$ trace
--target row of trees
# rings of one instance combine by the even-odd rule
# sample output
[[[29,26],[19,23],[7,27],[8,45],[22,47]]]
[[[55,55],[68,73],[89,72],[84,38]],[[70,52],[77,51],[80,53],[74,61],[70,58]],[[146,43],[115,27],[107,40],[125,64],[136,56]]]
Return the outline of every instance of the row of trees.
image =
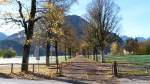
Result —
[[[23,52],[22,69],[20,70],[27,72],[28,70],[29,55],[31,46],[33,42],[38,46],[46,46],[46,64],[49,65],[49,61],[50,49],[52,45],[55,49],[57,67],[59,62],[58,57],[58,50],[64,51],[65,53],[65,57],[67,60],[67,54],[69,54],[69,58],[74,55],[75,56],[77,52],[83,51],[82,52],[83,54],[87,54],[85,53],[91,54],[91,50],[93,55],[98,62],[98,58],[97,54],[101,52],[101,62],[104,62],[105,49],[111,45],[109,44],[116,40],[114,33],[118,30],[118,26],[119,22],[118,12],[119,8],[118,7],[114,2],[113,0],[93,0],[93,1],[88,7],[87,21],[88,21],[87,27],[85,33],[84,38],[82,41],[78,39],[77,38],[75,34],[74,29],[69,25],[64,24],[64,19],[65,13],[69,8],[72,3],[76,1],[77,0],[43,0],[45,1],[37,0],[31,0],[28,8],[25,8],[24,3],[19,0],[17,0],[18,7],[18,11],[17,16],[13,16],[9,14],[5,19],[8,22],[13,22],[20,25],[24,28],[25,32],[25,37],[26,35],[25,42],[23,48]]]
[[[62,32],[63,22],[64,19],[63,18],[65,14],[65,13],[69,8],[72,3],[76,1],[77,0],[30,0],[30,3],[23,3],[23,1],[17,0],[16,1],[18,5],[18,13],[16,14],[9,13],[9,17],[8,14],[6,18],[5,17],[6,22],[13,22],[17,24],[22,26],[24,28],[25,32],[25,37],[26,35],[25,42],[23,48],[23,55],[22,66],[21,70],[25,72],[29,71],[28,70],[29,55],[32,42],[33,42],[33,37],[35,41],[39,43],[45,43],[47,46],[46,51],[47,49],[46,56],[47,65],[49,65],[49,51],[50,45],[54,45],[55,46],[56,56],[56,62],[58,65],[58,53],[57,55],[58,47],[57,48],[59,39],[60,40],[59,38],[64,35],[64,32]],[[40,23],[40,28],[45,32],[43,33],[38,31],[36,31],[40,29],[34,29],[37,28],[36,23],[39,24],[39,22],[43,24],[42,26]],[[47,42],[42,41],[44,42],[37,41],[38,38],[39,40],[43,39],[43,37],[41,38],[42,33],[43,34],[46,33],[45,37],[46,41]],[[39,34],[40,36],[38,36]]]
[[[128,39],[125,45],[125,49],[130,53],[128,54],[140,54],[138,55],[150,54],[150,41],[146,40],[148,41],[140,42],[139,43],[137,39],[133,39],[131,38],[129,39]]]

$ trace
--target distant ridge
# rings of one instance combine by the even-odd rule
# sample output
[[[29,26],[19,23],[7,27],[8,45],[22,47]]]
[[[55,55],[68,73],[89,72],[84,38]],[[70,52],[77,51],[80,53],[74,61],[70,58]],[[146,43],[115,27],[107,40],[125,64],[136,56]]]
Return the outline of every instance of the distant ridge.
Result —
[[[65,16],[65,24],[68,25],[72,26],[75,30],[76,34],[79,39],[81,38],[84,32],[83,32],[85,28],[87,23],[84,19],[79,16],[75,15],[67,15],[69,16]],[[21,31],[12,35],[7,37],[8,40],[13,40],[17,41],[22,42],[23,38],[24,40],[25,34],[24,36],[24,31],[25,30]]]
[[[79,16],[75,15],[68,15],[66,16],[65,17],[65,23],[66,25],[70,25],[75,29],[76,35],[78,38],[78,39],[82,39],[82,35],[84,34],[84,29],[86,28],[86,24],[88,23],[86,20]],[[22,42],[25,36],[24,33],[24,31],[21,31],[19,32],[7,37],[8,40],[13,40],[17,41]],[[146,40],[150,40],[150,37],[146,39],[147,38],[141,37],[136,37],[139,42],[142,42]],[[124,42],[129,38],[131,38],[125,35],[124,36],[120,36],[120,37]]]
[[[7,38],[7,35],[3,34],[5,33],[0,32],[0,40],[3,40]]]

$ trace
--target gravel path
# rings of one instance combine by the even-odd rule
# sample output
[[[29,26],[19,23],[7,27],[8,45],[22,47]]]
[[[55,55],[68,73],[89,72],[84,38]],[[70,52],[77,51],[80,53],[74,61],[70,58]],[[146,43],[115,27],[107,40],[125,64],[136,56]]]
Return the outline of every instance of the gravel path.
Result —
[[[52,80],[26,80],[12,79],[1,79],[0,77],[0,84],[71,84],[73,83],[69,83],[60,81]]]
[[[65,62],[63,66],[62,64],[62,72],[64,76],[70,79],[76,80],[79,81],[89,81],[85,83],[92,84],[115,84],[114,82],[116,81],[112,79],[112,75],[107,74],[108,71],[107,71],[105,66],[99,66],[98,63],[97,63],[86,58],[82,56],[76,56],[76,57],[71,59],[70,62],[66,63],[65,65]]]

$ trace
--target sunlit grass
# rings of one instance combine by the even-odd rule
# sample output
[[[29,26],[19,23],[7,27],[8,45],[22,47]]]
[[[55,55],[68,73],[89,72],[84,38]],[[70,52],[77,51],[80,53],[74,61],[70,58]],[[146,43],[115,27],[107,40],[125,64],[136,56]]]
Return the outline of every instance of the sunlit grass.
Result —
[[[106,62],[111,62],[115,61],[122,62],[137,63],[141,63],[148,62],[150,63],[150,55],[125,55],[121,56],[109,56],[105,58]]]

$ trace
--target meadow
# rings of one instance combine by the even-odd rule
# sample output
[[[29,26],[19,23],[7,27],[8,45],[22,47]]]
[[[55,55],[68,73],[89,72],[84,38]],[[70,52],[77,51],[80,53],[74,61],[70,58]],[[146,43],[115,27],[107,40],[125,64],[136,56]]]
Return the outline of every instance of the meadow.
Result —
[[[149,62],[150,64],[150,55],[122,55],[118,56],[110,56],[106,57],[105,61],[106,59],[106,62],[110,62],[109,63],[114,61],[121,62],[135,63],[144,63]]]

